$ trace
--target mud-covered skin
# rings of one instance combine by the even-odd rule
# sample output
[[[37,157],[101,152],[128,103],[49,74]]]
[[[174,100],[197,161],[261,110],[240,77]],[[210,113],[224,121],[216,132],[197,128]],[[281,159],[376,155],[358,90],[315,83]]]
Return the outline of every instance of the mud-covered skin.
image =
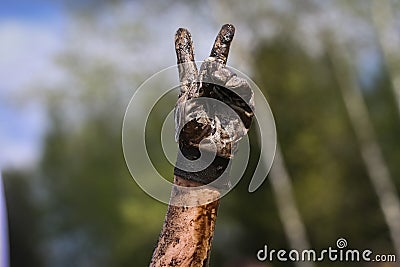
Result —
[[[179,97],[182,97],[185,93],[185,99],[189,99],[196,96],[192,95],[196,92],[198,72],[194,59],[194,48],[191,35],[186,29],[179,28],[175,36],[175,47],[177,58],[178,67],[180,84],[180,89],[181,89]]]
[[[196,159],[200,143],[215,142],[218,155],[205,171],[197,172],[198,176],[188,171],[180,170],[175,166],[174,186],[164,225],[149,267],[204,267],[208,266],[220,195],[220,191],[214,186],[200,187],[218,178],[220,173],[226,169],[231,157],[236,143],[248,132],[253,116],[253,94],[246,81],[238,77],[225,66],[230,46],[234,33],[234,27],[228,24],[223,26],[217,37],[209,57],[205,60],[198,73],[194,60],[193,46],[190,34],[186,29],[179,29],[175,37],[175,45],[177,56],[181,89],[175,112],[175,119],[177,128],[176,137],[183,155],[190,159]],[[188,187],[199,187],[197,190],[184,190]],[[180,159],[178,155],[177,165]],[[193,164],[190,160],[189,165]]]
[[[188,203],[192,203],[192,207],[185,207],[169,205],[162,231],[159,238],[158,244],[154,251],[150,266],[151,267],[203,267],[208,266],[211,245],[217,216],[217,212],[219,204],[219,192],[215,190],[205,188],[198,191],[182,191],[176,187],[172,190],[171,201]],[[174,184],[185,187],[201,186],[198,184],[175,176]],[[209,199],[208,204],[198,205],[193,205],[197,202],[201,202],[205,199]]]
[[[190,33],[184,29],[179,29],[175,38],[175,44],[179,67],[179,74],[181,82],[181,91],[175,110],[176,138],[182,151],[198,151],[186,156],[190,159],[196,159],[200,154],[198,150],[202,141],[202,148],[207,150],[210,146],[206,144],[215,144],[217,155],[226,158],[231,158],[238,142],[249,130],[253,116],[254,104],[253,93],[245,79],[239,77],[225,66],[231,42],[234,35],[234,27],[228,24],[223,26],[216,39],[209,58],[204,61],[198,74],[194,61],[194,52]],[[204,98],[209,98],[217,101],[208,101]]]

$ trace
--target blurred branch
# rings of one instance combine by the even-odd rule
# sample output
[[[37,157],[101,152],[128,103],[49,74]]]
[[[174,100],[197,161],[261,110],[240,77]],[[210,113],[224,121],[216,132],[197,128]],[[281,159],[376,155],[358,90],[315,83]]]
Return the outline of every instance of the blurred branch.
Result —
[[[311,248],[308,241],[305,228],[296,205],[293,195],[292,184],[284,162],[279,144],[278,144],[276,149],[274,162],[270,171],[270,179],[277,204],[280,217],[287,237],[292,248],[300,251]],[[301,267],[311,267],[315,265],[310,261],[300,261],[295,263],[296,266]]]
[[[327,43],[327,51],[333,66],[333,71],[335,75],[342,94],[346,109],[360,147],[361,155],[376,193],[393,241],[397,256],[400,257],[400,202],[393,182],[391,179],[388,167],[385,162],[380,148],[375,136],[374,130],[368,114],[367,108],[360,89],[355,79],[353,68],[350,63],[351,62],[345,48],[339,44],[333,42]]]
[[[398,32],[395,31],[394,26],[394,17],[389,0],[373,0],[371,7],[371,13],[375,26],[388,70],[391,77],[392,88],[393,88],[399,114],[400,114],[400,58],[399,53],[400,41]]]

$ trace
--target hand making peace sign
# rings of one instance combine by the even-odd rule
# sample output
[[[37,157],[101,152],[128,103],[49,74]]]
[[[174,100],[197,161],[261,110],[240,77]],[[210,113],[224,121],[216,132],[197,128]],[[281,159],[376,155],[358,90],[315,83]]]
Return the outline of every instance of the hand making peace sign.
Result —
[[[180,94],[175,108],[176,140],[179,144],[180,152],[175,169],[175,175],[190,180],[206,184],[215,180],[223,174],[228,167],[237,146],[237,142],[248,132],[254,115],[254,105],[253,92],[245,79],[239,77],[226,66],[230,45],[235,32],[233,25],[224,24],[218,34],[211,51],[210,55],[202,64],[198,72],[194,58],[194,50],[191,36],[188,30],[180,28],[175,35],[175,43],[180,83]],[[201,162],[200,158],[204,152],[214,154],[214,159],[208,167],[200,168]]]

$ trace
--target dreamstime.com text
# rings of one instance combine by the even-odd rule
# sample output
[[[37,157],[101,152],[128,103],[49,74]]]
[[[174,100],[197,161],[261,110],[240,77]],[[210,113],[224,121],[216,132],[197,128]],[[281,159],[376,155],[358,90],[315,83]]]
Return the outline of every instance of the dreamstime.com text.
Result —
[[[284,262],[287,261],[295,262],[304,261],[312,261],[312,262],[328,260],[334,262],[357,262],[361,261],[368,262],[396,262],[396,255],[392,254],[378,254],[374,255],[373,251],[368,249],[363,250],[353,249],[346,249],[347,245],[347,240],[343,238],[338,238],[336,244],[336,248],[329,247],[318,252],[313,249],[308,249],[300,251],[298,250],[286,250],[282,249],[278,250],[273,249],[269,249],[267,245],[263,245],[265,247],[257,252],[257,259],[261,261],[267,261],[271,262],[275,260]]]

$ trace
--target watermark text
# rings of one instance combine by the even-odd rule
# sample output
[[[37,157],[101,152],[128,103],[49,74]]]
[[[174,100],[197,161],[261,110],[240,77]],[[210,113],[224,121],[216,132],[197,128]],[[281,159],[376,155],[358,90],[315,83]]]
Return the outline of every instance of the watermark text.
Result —
[[[330,247],[317,251],[313,249],[306,249],[301,251],[293,249],[289,250],[279,249],[281,250],[271,249],[266,245],[256,253],[257,259],[261,261],[271,261],[277,260],[283,262],[289,261],[293,262],[306,261],[315,262],[327,260],[334,262],[338,261],[341,262],[357,262],[361,261],[368,262],[396,262],[396,255],[392,254],[378,254],[374,255],[373,251],[369,249],[362,250],[354,249],[347,249],[347,240],[343,238],[339,238],[336,243],[336,247]]]

